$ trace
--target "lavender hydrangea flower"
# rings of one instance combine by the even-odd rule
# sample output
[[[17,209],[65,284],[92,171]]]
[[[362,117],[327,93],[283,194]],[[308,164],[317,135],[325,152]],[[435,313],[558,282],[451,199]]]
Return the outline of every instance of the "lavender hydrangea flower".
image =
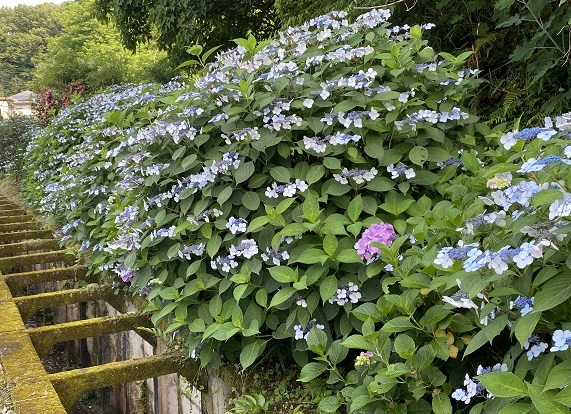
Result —
[[[374,224],[364,231],[361,237],[354,246],[360,256],[368,263],[370,263],[375,260],[380,252],[379,248],[371,245],[370,243],[375,242],[381,243],[390,246],[396,237],[396,235],[393,225],[382,222],[380,223]]]

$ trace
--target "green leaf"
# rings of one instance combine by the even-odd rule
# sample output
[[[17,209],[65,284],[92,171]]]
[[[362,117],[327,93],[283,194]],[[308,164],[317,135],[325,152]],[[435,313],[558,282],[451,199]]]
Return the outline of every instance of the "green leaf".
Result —
[[[333,110],[334,113],[342,112],[346,112],[351,110],[360,105],[360,103],[356,101],[350,100],[343,100],[336,105]]]
[[[464,163],[464,164],[471,172],[475,174],[479,171],[481,167],[478,158],[470,152],[466,151],[464,151],[461,156],[461,158]]]
[[[563,405],[559,403],[553,399],[550,392],[545,393],[541,394],[541,387],[536,385],[528,384],[528,392],[532,400],[533,404],[537,410],[541,414],[569,414],[569,409]]]
[[[385,323],[381,329],[383,332],[393,333],[406,331],[411,329],[415,329],[414,325],[407,316],[398,316],[393,318]]]
[[[558,393],[554,399],[556,401],[568,407],[571,407],[571,387],[566,387],[566,388],[562,390]]]
[[[367,340],[361,335],[352,335],[345,339],[342,343],[342,345],[348,348],[354,349],[358,349],[372,351],[376,351],[374,344]]]
[[[333,179],[326,181],[323,185],[321,190],[322,194],[328,194],[332,196],[340,196],[345,194],[351,190],[350,185],[341,183]]]
[[[246,345],[242,350],[240,354],[240,364],[244,370],[253,364],[258,357],[262,354],[265,349],[266,345],[266,341],[260,339],[256,339],[255,341]]]
[[[409,158],[412,163],[421,166],[421,167],[428,158],[428,150],[424,147],[419,146],[415,146],[410,150],[409,154]]]
[[[240,329],[234,326],[233,322],[226,322],[217,327],[211,335],[211,337],[219,341],[226,341],[240,331]],[[208,332],[208,330],[204,333]],[[205,339],[207,338],[202,338]]]
[[[298,381],[304,382],[308,382],[316,378],[328,369],[326,365],[320,363],[312,362],[304,366],[301,371]]]
[[[323,248],[326,254],[330,257],[332,257],[336,251],[338,246],[338,241],[334,234],[326,234],[323,241]]]
[[[524,345],[535,330],[537,324],[541,317],[541,312],[531,312],[518,319],[515,325],[515,335],[517,339],[522,346]]]
[[[567,300],[571,297],[571,274],[566,273],[555,277],[544,284],[539,292],[535,295],[534,308],[534,312],[537,312],[551,309]]]
[[[336,413],[338,409],[341,405],[342,404],[339,400],[339,397],[335,396],[327,396],[329,397],[322,398],[319,403],[319,409],[324,412],[329,413]]]
[[[311,223],[315,223],[318,218],[320,214],[319,204],[316,197],[312,193],[308,193],[302,205],[303,218],[307,220]]]
[[[410,362],[412,366],[416,368],[419,371],[426,368],[432,364],[432,362],[436,356],[436,352],[429,343],[421,347],[414,355]]]
[[[452,414],[452,406],[449,397],[445,393],[441,392],[433,396],[432,403],[432,409],[435,414]]]
[[[246,192],[242,197],[242,204],[251,211],[255,211],[259,208],[260,204],[260,199],[259,195],[255,192],[249,191],[251,192]]]
[[[272,267],[268,269],[272,278],[281,283],[289,283],[297,281],[297,272],[289,267],[281,266]]]
[[[528,414],[534,411],[532,405],[524,403],[515,403],[501,409],[498,414]]]
[[[270,303],[270,308],[276,306],[277,306],[289,299],[296,291],[296,289],[292,287],[285,287],[278,291],[273,297]]]
[[[265,225],[269,223],[269,218],[266,216],[260,216],[251,221],[247,229],[247,232],[253,232],[261,228]]]
[[[531,201],[533,206],[537,207],[545,205],[550,204],[555,201],[561,199],[563,196],[563,192],[559,190],[551,189],[545,189],[532,196]]]
[[[348,248],[350,249],[345,249],[339,252],[340,253],[336,256],[336,260],[342,263],[363,263],[362,259],[354,248]]]
[[[441,305],[436,305],[431,307],[419,321],[420,326],[427,326],[435,324],[439,322],[448,316],[452,312]]]
[[[411,337],[405,334],[401,334],[396,337],[393,345],[395,350],[400,357],[404,359],[408,359],[413,355],[416,348],[414,341]]]
[[[229,185],[221,191],[217,198],[217,200],[218,204],[222,206],[231,196],[233,192],[233,187]]]
[[[483,175],[484,178],[489,178],[497,174],[502,173],[514,171],[518,170],[521,167],[515,163],[502,163],[494,165],[487,169]]]
[[[365,188],[376,192],[384,192],[394,189],[395,182],[388,177],[382,176],[377,176],[370,181],[369,181]]]
[[[319,164],[320,165],[312,165],[306,175],[305,180],[309,185],[319,181],[324,175],[325,173],[325,168],[323,165]]]
[[[251,177],[255,170],[254,164],[252,161],[240,164],[238,168],[234,171],[234,177],[237,185],[238,184],[239,184],[246,181],[247,180]]]
[[[325,261],[329,258],[322,249],[313,248],[303,251],[301,254],[295,261],[296,262],[307,264],[312,264],[321,263]]]
[[[325,356],[325,349],[327,345],[327,334],[323,330],[319,329],[311,329],[307,337],[306,342],[309,349],[320,356]]]
[[[503,315],[493,320],[473,337],[468,344],[464,352],[464,358],[468,355],[477,350],[487,342],[491,342],[507,325],[508,321],[508,315]]]
[[[401,194],[392,191],[386,193],[384,202],[379,207],[384,210],[396,216],[397,216],[405,211],[413,204],[414,200]]]
[[[527,388],[524,382],[514,374],[510,372],[492,372],[481,375],[476,378],[485,386],[487,390],[491,392],[494,396],[503,398],[520,397],[527,395]]]
[[[191,46],[186,48],[187,53],[191,55],[198,56],[202,53],[203,48],[201,45],[197,44]]]
[[[553,389],[566,387],[571,384],[571,360],[567,360],[557,365],[550,371],[545,384],[543,391]]]
[[[276,181],[284,183],[290,182],[291,178],[291,176],[290,172],[287,168],[279,166],[275,167],[274,167],[270,170],[270,174]]]
[[[349,217],[354,223],[358,221],[364,205],[363,200],[360,194],[359,194],[350,202],[347,208],[347,213]]]
[[[323,302],[325,302],[331,298],[336,292],[338,288],[338,279],[334,276],[328,276],[321,282],[320,287],[320,295]]]

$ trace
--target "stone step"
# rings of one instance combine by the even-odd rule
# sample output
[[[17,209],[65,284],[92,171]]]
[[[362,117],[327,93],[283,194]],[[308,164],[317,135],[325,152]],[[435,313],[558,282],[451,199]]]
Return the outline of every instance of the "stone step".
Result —
[[[25,230],[37,230],[39,227],[38,223],[34,222],[24,222],[22,223],[21,223],[0,224],[0,233],[8,233]]]
[[[72,267],[58,268],[18,273],[14,273],[2,276],[6,281],[12,291],[17,290],[24,286],[39,283],[53,282],[67,280],[79,280],[96,281],[99,277],[95,275],[87,276],[87,269],[82,266],[70,266]]]
[[[16,305],[10,300],[1,300],[0,305],[0,360],[3,371],[2,375],[7,384],[14,384],[10,391],[10,400],[16,413],[38,413],[65,414],[66,412],[51,382],[47,380],[47,375],[22,321]],[[9,288],[0,277],[0,297],[10,297]]]
[[[71,408],[75,402],[84,392],[119,384],[143,380],[173,373],[178,373],[193,381],[193,385],[199,386],[204,385],[204,381],[197,381],[198,375],[198,364],[193,363],[187,364],[182,364],[182,355],[175,353],[167,353],[159,355],[110,363],[97,366],[56,373],[47,375],[53,385],[63,405],[67,409]]]
[[[6,216],[9,215],[22,215],[26,214],[26,211],[16,206],[3,206],[5,207],[0,207],[0,215]]]
[[[31,328],[27,330],[28,333],[40,358],[46,355],[52,346],[58,343],[94,337],[121,332],[133,330],[138,326],[151,327],[150,319],[148,314],[143,315],[139,313],[128,313],[112,316],[100,317],[77,321],[68,322],[54,325]]]
[[[63,290],[32,295],[16,297],[14,301],[18,307],[23,320],[26,321],[39,310],[83,302],[111,299],[114,295],[113,291],[110,286],[92,284],[84,288]]]
[[[36,239],[53,238],[53,231],[49,230],[28,230],[26,231],[22,231],[10,233],[6,233],[0,234],[0,243],[10,243],[19,242],[25,240]]]
[[[29,222],[33,221],[33,217],[28,215],[2,215],[4,216],[0,216],[0,224],[7,224],[16,223]]]
[[[37,253],[17,256],[0,258],[0,270],[4,275],[11,274],[10,270],[19,267],[46,264],[64,263],[70,265],[76,262],[76,257],[68,253],[64,250],[59,251],[54,251],[42,253]]]
[[[0,245],[0,257],[14,256],[20,254],[25,254],[26,252],[42,250],[47,250],[51,251],[56,250],[60,247],[59,245],[59,241],[54,239],[33,239],[26,241],[17,243],[3,244]]]

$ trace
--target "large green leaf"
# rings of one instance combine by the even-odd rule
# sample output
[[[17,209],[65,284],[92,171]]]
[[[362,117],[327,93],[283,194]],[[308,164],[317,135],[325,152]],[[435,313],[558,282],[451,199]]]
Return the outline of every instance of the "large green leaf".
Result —
[[[481,347],[486,343],[491,341],[504,330],[508,323],[508,315],[502,315],[492,321],[475,335],[470,341],[467,346],[464,352],[464,358]]]
[[[567,273],[564,273],[550,280],[544,284],[539,292],[535,295],[534,308],[535,312],[551,309],[567,300],[571,297],[571,274]]]
[[[556,393],[549,391],[542,393],[541,391],[541,387],[536,385],[528,384],[528,391],[531,398],[534,406],[540,414],[569,414],[569,409],[565,406],[561,404],[554,399]]]
[[[527,395],[527,388],[524,382],[514,374],[509,372],[492,372],[481,375],[476,378],[486,387],[486,389],[497,397],[507,398],[516,397],[521,397]]]

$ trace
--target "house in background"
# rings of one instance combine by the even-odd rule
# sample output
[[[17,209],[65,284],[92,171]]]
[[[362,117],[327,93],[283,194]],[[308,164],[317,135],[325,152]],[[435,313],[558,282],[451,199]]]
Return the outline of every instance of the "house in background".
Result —
[[[9,97],[0,97],[0,119],[4,119],[16,115],[30,116],[33,112],[32,106],[35,101],[37,95],[33,92],[28,90],[27,91],[23,91]]]

